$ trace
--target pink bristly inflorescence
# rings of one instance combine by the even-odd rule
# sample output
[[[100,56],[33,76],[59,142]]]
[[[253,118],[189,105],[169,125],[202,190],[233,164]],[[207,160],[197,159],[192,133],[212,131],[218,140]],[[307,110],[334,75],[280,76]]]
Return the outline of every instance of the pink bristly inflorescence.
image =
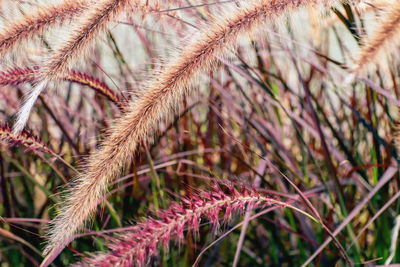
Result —
[[[86,74],[75,71],[72,71],[67,75],[66,80],[88,86],[97,92],[106,97],[111,101],[118,105],[122,104],[120,97],[114,92],[104,83]]]
[[[109,100],[115,103],[116,105],[121,106],[122,104],[121,98],[103,82],[89,75],[76,71],[70,71],[63,80],[65,80],[87,86],[94,90],[96,92],[104,96]],[[37,73],[39,69],[38,67],[30,68],[14,68],[4,72],[0,72],[0,85],[16,85],[24,83],[34,83],[38,81]]]
[[[177,242],[182,242],[185,230],[192,230],[195,234],[198,233],[199,226],[202,218],[207,218],[212,225],[217,228],[220,226],[220,220],[224,223],[230,220],[234,212],[243,212],[247,209],[262,208],[276,204],[282,205],[282,202],[278,201],[271,196],[259,192],[254,189],[249,189],[243,186],[240,192],[233,187],[228,188],[225,193],[219,186],[213,186],[212,191],[202,191],[196,195],[189,199],[182,199],[181,203],[174,202],[168,209],[157,213],[157,218],[149,218],[133,227],[129,227],[129,230],[111,239],[108,245],[110,252],[96,255],[83,261],[73,266],[132,266],[134,265],[143,266],[150,258],[158,253],[158,246],[162,244],[167,251],[171,239],[174,238]]]
[[[35,74],[35,70],[30,68],[14,68],[8,71],[0,72],[0,85],[17,85],[23,83],[31,83],[35,81],[36,79]]]
[[[47,153],[53,156],[57,156],[57,154],[53,151],[38,138],[34,136],[31,132],[25,130],[17,134],[12,132],[11,128],[8,126],[0,126],[0,141],[6,142],[10,145],[19,146],[25,146],[27,150],[37,152],[35,153],[42,152]]]

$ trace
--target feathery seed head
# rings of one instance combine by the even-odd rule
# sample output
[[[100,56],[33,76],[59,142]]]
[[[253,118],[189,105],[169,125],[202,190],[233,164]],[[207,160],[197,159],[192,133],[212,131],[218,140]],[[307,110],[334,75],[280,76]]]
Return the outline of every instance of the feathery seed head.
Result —
[[[353,72],[357,74],[362,74],[368,71],[371,67],[380,62],[380,58],[382,58],[388,53],[394,50],[393,47],[397,47],[400,41],[400,1],[395,1],[390,7],[386,15],[378,24],[375,31],[371,35],[364,37],[363,44],[355,61],[353,65],[350,69]]]
[[[54,52],[44,61],[44,65],[41,71],[42,78],[58,79],[67,73],[74,62],[76,62],[77,58],[85,54],[105,31],[107,26],[122,14],[130,4],[131,0],[102,0],[93,2],[91,7],[85,10],[82,15],[74,24],[74,27],[70,30],[70,34],[60,46],[56,48]]]
[[[189,199],[184,199],[179,203],[174,202],[167,210],[157,212],[157,218],[148,218],[140,223],[121,234],[111,239],[108,245],[110,252],[103,254],[99,254],[73,266],[134,266],[132,265],[144,266],[152,256],[156,255],[158,246],[162,244],[167,251],[171,239],[175,238],[178,242],[182,242],[184,238],[184,230],[192,231],[197,234],[201,218],[207,218],[210,223],[216,228],[220,227],[220,217],[221,213],[225,213],[222,222],[226,223],[233,213],[246,211],[246,207],[250,209],[262,208],[276,204],[276,200],[269,196],[248,188],[242,187],[240,193],[233,187],[224,192],[219,186],[213,186],[212,191],[201,191]]]
[[[72,70],[71,72],[67,73],[63,79],[64,80],[81,84],[87,86],[94,90],[98,93],[104,96],[117,105],[122,106],[123,104],[120,96],[112,90],[103,82],[87,74]],[[0,85],[16,85],[24,83],[37,83],[39,79],[38,75],[39,67],[35,67],[33,68],[14,68],[4,72],[0,72]]]
[[[81,13],[85,7],[85,1],[77,0],[79,1],[64,1],[60,3],[49,6],[47,5],[39,5],[33,10],[31,10],[27,13],[21,14],[17,19],[13,18],[12,22],[7,23],[0,32],[0,56],[10,51],[23,41],[31,38],[36,35],[41,34],[43,30],[49,27],[64,23],[66,21]]]
[[[15,133],[7,126],[0,126],[0,140],[6,142],[11,145],[18,146],[23,145],[21,146],[25,146],[28,150],[38,152],[42,152],[50,154],[56,157],[56,153],[54,152],[38,138],[34,136],[31,132],[25,130],[19,133]]]
[[[310,4],[327,3],[331,1],[307,0],[257,0],[255,1],[243,1],[241,6],[234,12],[228,14],[219,19],[219,23],[210,23],[202,30],[195,34],[191,40],[181,48],[178,56],[172,56],[162,69],[154,74],[154,78],[149,81],[142,95],[127,107],[126,111],[111,128],[99,151],[91,155],[81,176],[77,178],[75,187],[71,190],[66,199],[67,205],[63,205],[62,210],[51,231],[46,252],[47,253],[67,244],[74,233],[79,230],[96,209],[98,203],[105,194],[109,183],[119,175],[126,163],[131,162],[133,156],[141,142],[148,142],[163,121],[170,118],[182,101],[183,97],[193,91],[191,85],[200,72],[212,69],[217,61],[216,56],[225,56],[228,48],[235,45],[237,39],[240,35],[250,33],[257,29],[264,22],[271,22],[276,18],[288,11]],[[53,68],[58,70],[60,65]],[[65,50],[62,54],[67,54]]]
[[[48,84],[48,80],[45,80],[35,85],[32,89],[27,95],[22,106],[19,110],[17,116],[17,118],[13,127],[13,130],[15,134],[22,132],[29,118],[29,116],[36,100]]]
[[[66,76],[72,64],[80,56],[90,49],[101,33],[105,31],[107,25],[121,14],[131,2],[130,0],[104,0],[91,2],[91,7],[83,11],[77,22],[67,38],[50,56],[43,61],[43,67],[41,67],[38,74],[40,83],[34,88],[26,98],[25,102],[19,111],[17,120],[14,127],[16,132],[21,131],[24,127],[29,117],[29,114],[38,96],[49,82],[53,80],[59,80]],[[56,19],[58,15],[56,14],[52,19]],[[82,8],[79,4],[77,8]],[[26,29],[27,25],[22,28]],[[76,11],[71,12],[76,14]],[[64,14],[59,15],[64,17]],[[82,3],[80,1],[76,3]],[[45,22],[43,25],[47,25]]]
[[[0,72],[0,85],[17,85],[23,83],[32,83],[37,80],[36,79],[35,75],[35,71],[29,68],[15,68],[4,72]]]

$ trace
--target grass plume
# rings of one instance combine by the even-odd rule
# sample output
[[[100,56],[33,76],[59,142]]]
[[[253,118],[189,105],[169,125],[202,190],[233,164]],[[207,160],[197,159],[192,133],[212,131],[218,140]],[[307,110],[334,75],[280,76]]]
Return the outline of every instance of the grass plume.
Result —
[[[158,247],[162,244],[167,252],[172,237],[181,242],[184,238],[184,230],[190,230],[197,234],[199,230],[200,222],[202,217],[206,217],[214,227],[218,228],[220,224],[220,213],[223,214],[223,223],[227,223],[231,220],[231,216],[236,212],[243,212],[247,209],[265,208],[266,206],[277,205],[285,207],[287,205],[269,196],[247,188],[243,187],[240,192],[233,187],[229,188],[228,192],[224,192],[220,187],[214,186],[212,191],[201,191],[189,199],[182,199],[181,203],[174,202],[167,210],[157,212],[157,218],[149,218],[134,226],[120,234],[111,240],[107,246],[111,250],[107,253],[99,254],[73,266],[145,266],[148,262],[150,258],[158,253]]]
[[[105,31],[110,22],[112,22],[122,14],[128,7],[131,4],[132,0],[102,0],[98,1],[95,1],[92,6],[88,9],[84,13],[76,23],[74,27],[70,30],[70,33],[62,43],[45,61],[44,67],[40,69],[40,76],[44,79],[53,79],[60,78],[66,74],[69,71],[71,64],[75,63],[79,57],[85,54]]]
[[[102,95],[117,105],[122,105],[122,101],[120,96],[116,93],[111,90],[105,83],[87,74],[72,70],[66,74],[63,78],[63,80],[72,82],[80,84],[89,87],[98,93]],[[0,85],[16,85],[24,83],[34,83],[38,82],[38,72],[39,68],[14,68],[4,72],[0,72]]]
[[[82,85],[88,86],[94,90],[98,93],[102,95],[112,102],[119,106],[120,106],[124,105],[122,101],[120,96],[109,88],[105,83],[99,80],[84,73],[79,72],[75,71],[71,71],[66,75],[65,80],[67,80],[73,82],[78,83]]]
[[[37,80],[36,75],[34,70],[30,68],[14,68],[9,70],[1,72],[0,73],[0,85],[16,85],[24,83],[32,83],[36,81]]]
[[[14,48],[20,43],[25,40],[28,40],[34,36],[39,34],[49,27],[64,23],[66,21],[80,14],[85,8],[85,2],[81,0],[76,1],[63,1],[56,5],[46,6],[48,5],[39,5],[32,11],[22,15],[15,20],[9,25],[5,25],[0,33],[0,56],[2,56]]]
[[[162,121],[170,117],[180,104],[184,96],[192,92],[191,84],[201,71],[209,70],[214,67],[217,60],[215,56],[225,56],[230,47],[235,45],[238,36],[251,33],[265,22],[271,22],[284,13],[309,4],[326,3],[326,1],[308,0],[301,1],[283,0],[241,2],[240,8],[205,26],[183,46],[176,56],[171,57],[161,71],[155,73],[153,78],[147,85],[142,96],[129,105],[122,117],[116,120],[115,126],[111,128],[100,149],[91,155],[83,169],[83,174],[76,179],[74,186],[70,191],[50,232],[49,242],[46,248],[46,253],[66,245],[74,233],[79,230],[82,226],[95,211],[99,201],[104,197],[109,183],[119,175],[127,162],[131,162],[132,158],[141,142],[148,142]]]
[[[31,109],[37,98],[50,81],[62,79],[69,71],[72,63],[75,63],[77,59],[88,51],[98,39],[101,34],[105,31],[109,23],[113,21],[126,10],[133,0],[102,0],[93,2],[91,7],[86,9],[75,25],[66,39],[45,61],[39,72],[40,81],[29,93],[26,98],[23,105],[18,113],[14,128],[14,132],[20,132],[24,127],[29,117]]]
[[[25,146],[27,150],[37,152],[42,152],[47,153],[53,156],[58,156],[55,152],[46,145],[38,138],[34,136],[31,132],[25,130],[17,134],[13,133],[10,127],[6,126],[1,126],[0,129],[0,140],[14,146],[21,146],[19,145]]]
[[[47,84],[45,81],[39,82],[38,72],[38,68],[30,69],[32,68],[14,68],[4,72],[0,72],[0,85],[16,85],[24,83],[31,83],[36,85],[27,96],[23,105],[18,112],[19,118],[14,125],[14,133],[17,134],[21,132],[25,126],[28,117],[24,114],[29,114],[37,98]],[[109,100],[113,102],[118,106],[122,108],[124,104],[121,100],[120,96],[114,92],[104,83],[95,78],[83,73],[75,71],[71,71],[63,77],[64,80],[81,84],[89,87],[98,93],[104,96]]]
[[[400,27],[400,1],[395,1],[389,7],[386,15],[378,24],[375,31],[371,35],[364,38],[362,47],[355,61],[353,66],[351,67],[351,71],[356,74],[360,74],[368,70],[372,66],[380,61],[382,57],[383,57],[395,49],[392,49],[399,43]]]
[[[29,91],[24,100],[23,104],[18,111],[17,116],[17,118],[13,126],[13,130],[15,134],[22,132],[29,118],[29,116],[34,105],[36,101],[36,100],[42,92],[47,87],[48,83],[49,82],[45,80],[38,83]]]

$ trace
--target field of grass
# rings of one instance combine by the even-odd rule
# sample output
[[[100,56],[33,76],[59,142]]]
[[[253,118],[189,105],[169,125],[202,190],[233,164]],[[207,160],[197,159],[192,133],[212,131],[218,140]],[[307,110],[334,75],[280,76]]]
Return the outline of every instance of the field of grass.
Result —
[[[373,266],[399,263],[400,199],[400,112],[400,3],[396,0],[359,0],[345,1],[323,0],[58,0],[0,0],[0,266],[352,266]]]

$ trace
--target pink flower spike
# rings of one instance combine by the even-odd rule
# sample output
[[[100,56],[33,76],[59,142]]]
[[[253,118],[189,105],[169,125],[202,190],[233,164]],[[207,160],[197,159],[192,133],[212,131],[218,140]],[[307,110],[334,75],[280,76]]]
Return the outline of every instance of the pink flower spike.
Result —
[[[166,252],[173,237],[179,243],[184,240],[184,231],[191,229],[197,236],[202,217],[207,218],[213,227],[213,231],[217,233],[220,226],[220,221],[227,222],[231,219],[232,213],[236,211],[244,212],[248,206],[249,210],[264,202],[265,206],[270,205],[271,197],[261,193],[255,194],[254,191],[243,186],[240,193],[232,187],[226,195],[221,188],[213,186],[214,191],[201,191],[190,199],[185,199],[178,203],[172,203],[168,209],[162,211],[158,211],[157,215],[158,219],[152,218],[143,221],[136,226],[117,236],[113,240],[108,246],[112,251],[107,254],[100,254],[84,261],[82,265],[91,265],[96,266],[101,265],[110,266],[121,265],[119,266],[132,265],[134,260],[140,265],[146,263],[149,259],[157,254],[157,247],[163,245]],[[108,258],[107,263],[102,259]]]

